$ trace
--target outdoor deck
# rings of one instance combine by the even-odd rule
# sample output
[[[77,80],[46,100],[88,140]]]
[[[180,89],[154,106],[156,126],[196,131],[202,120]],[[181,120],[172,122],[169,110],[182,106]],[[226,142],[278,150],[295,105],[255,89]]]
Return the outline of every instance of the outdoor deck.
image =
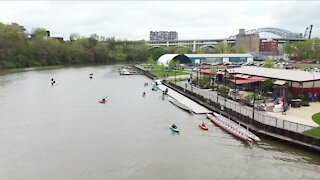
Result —
[[[259,122],[269,125],[289,130],[296,132],[302,132],[315,127],[320,126],[313,122],[311,117],[314,113],[311,112],[317,112],[317,110],[320,106],[312,106],[307,108],[306,107],[298,108],[291,108],[287,111],[287,115],[283,115],[280,113],[276,113],[261,111],[255,111],[254,119]],[[192,91],[190,86],[188,84],[187,89],[214,101],[216,103],[218,99],[219,104],[231,109],[242,114],[251,118],[253,117],[252,107],[250,107],[229,99],[225,99],[225,98],[219,95],[217,99],[216,91],[201,89],[196,87],[192,87]],[[177,82],[177,85],[185,89],[185,82]]]

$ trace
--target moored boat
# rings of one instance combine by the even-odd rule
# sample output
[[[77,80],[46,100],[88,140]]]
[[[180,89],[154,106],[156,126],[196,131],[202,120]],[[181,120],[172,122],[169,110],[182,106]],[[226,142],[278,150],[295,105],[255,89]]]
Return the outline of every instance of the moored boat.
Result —
[[[124,68],[122,69],[121,69],[119,73],[121,74],[119,75],[131,75],[138,74],[134,71],[132,71]]]
[[[241,139],[247,142],[253,142],[253,140],[245,133],[242,132],[244,131],[239,129],[243,128],[245,130],[243,127],[239,126],[235,126],[235,125],[229,122],[232,121],[216,113],[213,113],[214,115],[215,116],[207,114],[208,115],[206,115],[208,119],[209,119],[216,125],[222,129],[236,137]]]
[[[250,138],[256,141],[261,141],[261,139],[257,136],[248,130],[244,128],[238,124],[233,121],[228,119],[225,117],[221,115],[216,113],[215,117],[216,116],[220,116],[218,117],[225,119],[231,126],[238,127],[238,130],[245,134]]]

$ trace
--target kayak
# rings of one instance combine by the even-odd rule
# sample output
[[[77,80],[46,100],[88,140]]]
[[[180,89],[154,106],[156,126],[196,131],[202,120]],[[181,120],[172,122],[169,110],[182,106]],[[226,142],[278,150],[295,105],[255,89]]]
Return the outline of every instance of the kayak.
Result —
[[[54,86],[58,85],[57,84],[57,81],[54,82],[56,83],[51,83],[51,81],[49,85]]]
[[[201,124],[199,124],[199,127],[204,130],[208,130],[208,128],[205,124],[204,126]]]
[[[177,128],[173,128],[171,125],[170,128],[173,132],[175,132],[179,133],[179,129],[176,127]]]
[[[108,101],[99,101],[99,103],[104,104]]]

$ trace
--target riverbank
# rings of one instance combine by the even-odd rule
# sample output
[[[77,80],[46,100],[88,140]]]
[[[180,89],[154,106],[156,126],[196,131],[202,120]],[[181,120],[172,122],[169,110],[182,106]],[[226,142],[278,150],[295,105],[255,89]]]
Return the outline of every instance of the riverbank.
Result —
[[[240,124],[248,128],[261,136],[267,137],[284,142],[287,144],[293,145],[307,149],[313,151],[320,152],[320,140],[303,134],[284,129],[283,129],[259,122],[252,118],[244,115],[215,102],[210,99],[205,98],[201,95],[190,91],[167,81],[163,81],[163,84],[173,89],[194,101],[215,112],[219,113]],[[157,79],[159,78],[151,74],[147,71],[145,71],[137,66],[134,66],[139,70],[143,72],[146,76],[152,79]]]
[[[9,74],[11,73],[24,72],[30,71],[43,70],[57,69],[61,68],[76,67],[74,68],[89,67],[103,66],[110,65],[130,65],[130,63],[116,62],[112,63],[106,63],[88,64],[79,64],[63,65],[45,66],[38,66],[30,67],[16,68],[0,69],[0,75]]]

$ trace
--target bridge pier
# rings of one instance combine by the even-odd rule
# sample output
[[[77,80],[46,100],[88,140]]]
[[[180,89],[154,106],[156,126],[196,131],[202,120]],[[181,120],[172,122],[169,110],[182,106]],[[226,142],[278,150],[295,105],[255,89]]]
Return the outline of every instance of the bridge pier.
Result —
[[[193,41],[193,53],[197,52],[196,51],[196,41]]]

